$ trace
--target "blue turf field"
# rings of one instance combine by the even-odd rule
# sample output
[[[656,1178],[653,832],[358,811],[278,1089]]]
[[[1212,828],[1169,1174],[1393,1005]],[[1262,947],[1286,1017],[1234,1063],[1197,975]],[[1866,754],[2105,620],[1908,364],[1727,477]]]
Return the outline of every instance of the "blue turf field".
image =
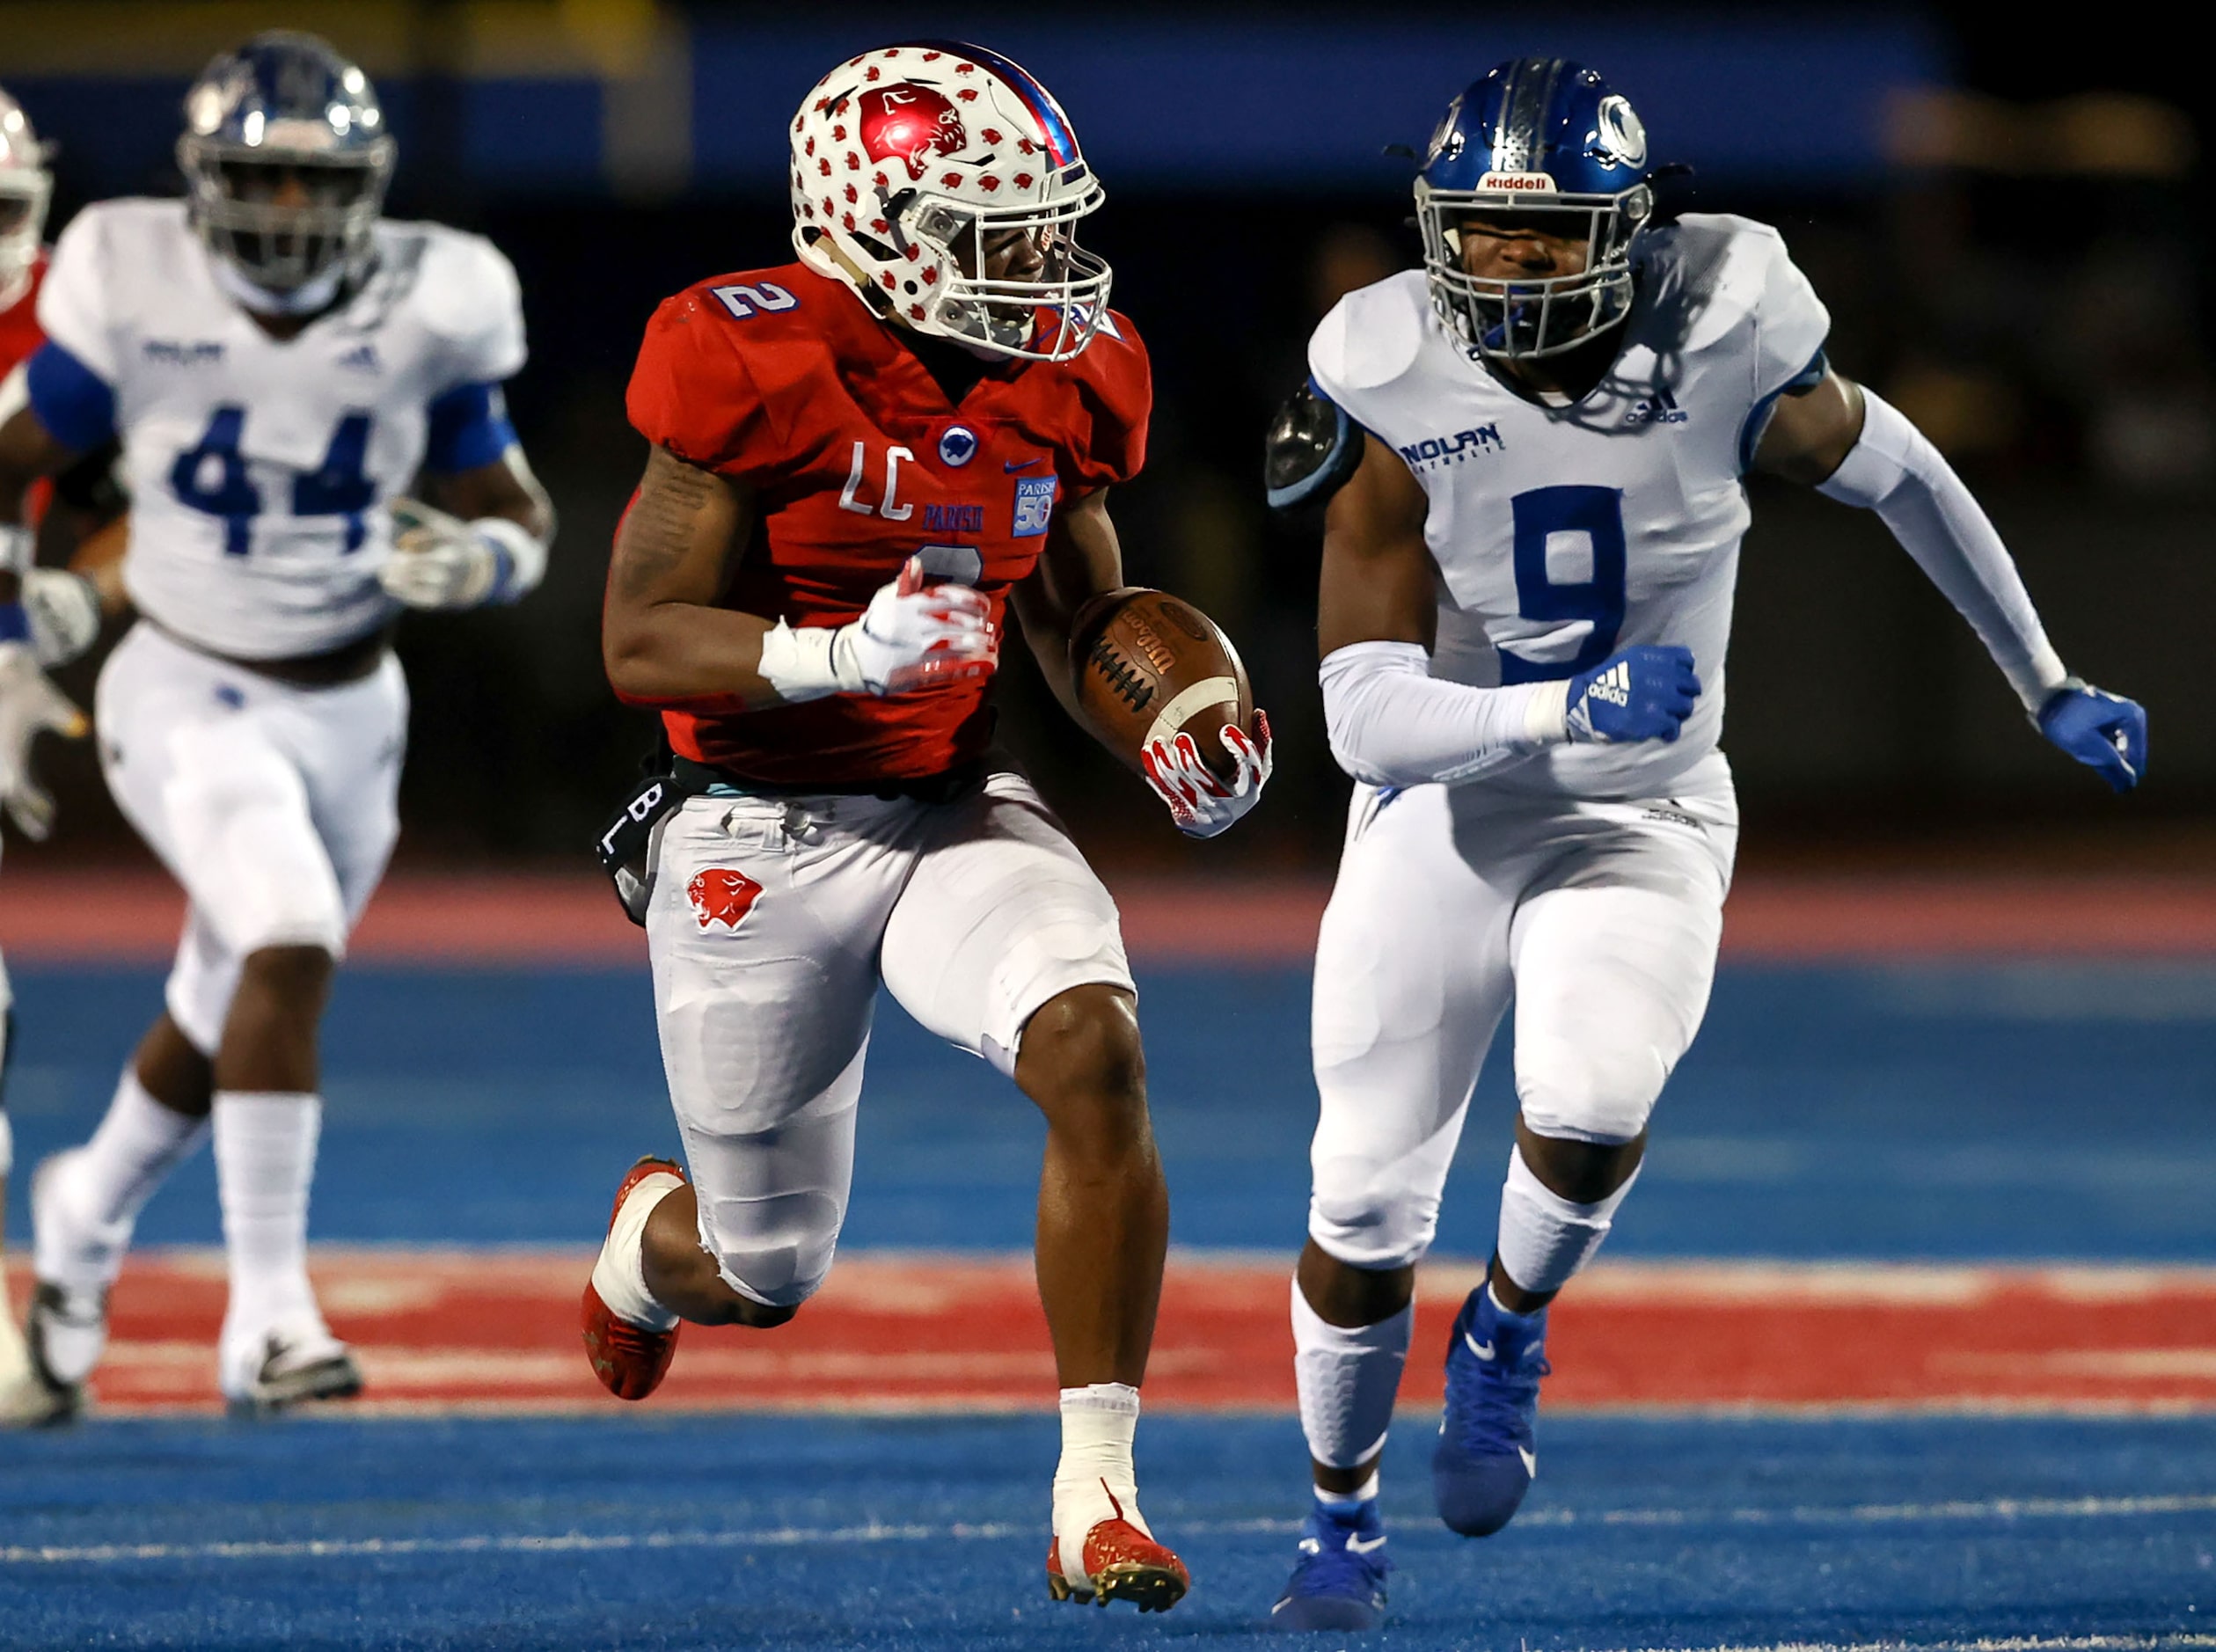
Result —
[[[1648,1169],[1610,1244],[1616,1254],[2216,1260],[2216,966],[2027,964],[1998,969],[1724,969],[1705,1029],[1663,1099]],[[538,974],[361,968],[342,976],[327,1037],[327,1117],[312,1229],[319,1239],[357,1242],[590,1242],[602,1231],[608,1188],[638,1153],[674,1148],[642,975],[581,972]],[[1306,976],[1287,970],[1145,974],[1141,1010],[1180,1244],[1285,1251],[1301,1237],[1313,1095],[1305,1062]],[[867,1073],[848,1245],[1028,1248],[1042,1132],[1028,1105],[984,1064],[945,1049],[887,1004]],[[88,1133],[159,992],[151,971],[18,971],[20,1048],[10,1097],[24,1161]],[[1442,1251],[1481,1255],[1488,1247],[1513,1107],[1503,1052],[1483,1078],[1443,1220]],[[204,1153],[151,1206],[140,1232],[150,1243],[216,1242],[212,1170]],[[11,1238],[25,1233],[19,1199],[8,1213]]]
[[[1197,1580],[1193,1596],[1164,1619],[1049,1605],[1039,1578],[1052,1422],[654,1421],[581,1422],[121,1423],[8,1443],[0,1489],[0,1645],[257,1648],[992,1648],[1268,1643],[1256,1628],[1289,1564],[1301,1446],[1291,1421],[1157,1419],[1143,1438],[1150,1517],[1177,1538]],[[1421,1432],[1404,1429],[1388,1465],[1397,1626],[1375,1644],[1408,1648],[1695,1647],[2135,1634],[2206,1646],[2216,1602],[2216,1440],[2205,1422],[1673,1422],[1582,1418],[1554,1424],[1528,1511],[1500,1538],[1469,1545],[1423,1517]]]
[[[1154,1419],[1141,1442],[1149,1510],[1195,1566],[1196,1595],[1165,1620],[1049,1608],[1040,1584],[1049,1419],[859,1422],[658,1418],[651,1411],[597,1421],[111,1422],[53,1436],[0,1436],[0,1647],[1057,1647],[1167,1640],[1240,1645],[1282,1581],[1302,1495],[1298,1434],[1290,1419]],[[1407,1418],[1389,1460],[1398,1648],[1633,1647],[2142,1635],[2167,1646],[2216,1644],[2216,1419],[1562,1419],[1547,1425],[1544,1472],[1525,1517],[1498,1539],[1463,1545],[1422,1517],[1423,1419]],[[1620,1254],[2216,1260],[2216,969],[2030,964],[2000,969],[1725,971],[1705,1034],[1665,1098],[1650,1169],[1617,1230]],[[343,982],[329,1038],[330,1111],[313,1226],[325,1240],[430,1243],[593,1240],[614,1178],[636,1152],[670,1144],[643,982],[631,976],[355,969]],[[1288,1252],[1300,1233],[1308,1115],[1300,975],[1150,975],[1143,1009],[1181,1243]],[[940,1050],[889,1009],[871,1068],[850,1243],[1020,1249],[1028,1242],[1039,1132],[1024,1105],[984,1065]],[[84,1135],[157,992],[151,972],[20,971],[21,1052],[11,1093],[24,1159]],[[1442,1248],[1482,1254],[1510,1115],[1505,1071],[1486,1078]],[[150,1242],[213,1242],[212,1180],[204,1157],[154,1204],[141,1232]]]

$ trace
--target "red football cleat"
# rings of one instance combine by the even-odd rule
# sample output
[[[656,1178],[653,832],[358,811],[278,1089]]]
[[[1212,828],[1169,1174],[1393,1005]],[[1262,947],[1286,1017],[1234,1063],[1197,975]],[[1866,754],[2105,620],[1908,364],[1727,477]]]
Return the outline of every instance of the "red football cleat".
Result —
[[[682,1324],[660,1333],[632,1325],[615,1317],[589,1280],[581,1302],[581,1334],[591,1367],[603,1385],[619,1399],[636,1401],[645,1399],[656,1388],[669,1369]],[[642,1180],[654,1173],[672,1173],[684,1180],[683,1167],[667,1159],[648,1156],[638,1159],[618,1188],[610,1219],[611,1230],[627,1197]]]
[[[1120,1517],[1099,1522],[1086,1533],[1082,1550],[1086,1589],[1081,1591],[1062,1571],[1058,1537],[1050,1546],[1046,1568],[1050,1596],[1057,1601],[1071,1600],[1107,1606],[1111,1600],[1130,1600],[1143,1612],[1169,1610],[1187,1593],[1190,1583],[1188,1572],[1178,1555]]]

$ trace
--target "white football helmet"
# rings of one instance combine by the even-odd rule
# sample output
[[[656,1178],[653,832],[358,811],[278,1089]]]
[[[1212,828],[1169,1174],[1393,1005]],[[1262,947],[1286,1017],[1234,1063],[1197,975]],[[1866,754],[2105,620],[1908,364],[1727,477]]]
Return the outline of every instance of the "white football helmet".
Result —
[[[23,296],[40,250],[45,221],[51,198],[52,177],[45,164],[49,150],[37,137],[26,113],[11,95],[0,88],[0,311],[10,307]]]
[[[1103,259],[1076,245],[1074,226],[1105,199],[1057,103],[1035,79],[1007,58],[967,43],[928,41],[901,44],[852,58],[823,77],[808,94],[790,128],[794,246],[813,269],[849,281],[879,316],[990,354],[1033,360],[1067,361],[1084,350],[1105,314],[1112,274]],[[1004,255],[1011,234],[1028,240],[1031,255],[998,278],[988,276],[988,252]]]

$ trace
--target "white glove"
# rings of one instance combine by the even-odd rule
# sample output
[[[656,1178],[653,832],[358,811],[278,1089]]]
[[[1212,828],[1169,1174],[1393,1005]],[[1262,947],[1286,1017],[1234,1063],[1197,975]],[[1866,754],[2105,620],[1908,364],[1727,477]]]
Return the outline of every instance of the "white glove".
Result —
[[[896,581],[878,589],[861,618],[836,629],[812,627],[795,630],[783,622],[764,636],[759,674],[788,704],[840,693],[897,694],[937,689],[990,676],[997,667],[998,640],[991,624],[991,603],[984,594],[967,585],[946,582],[929,585],[919,558],[911,558]]]
[[[1233,726],[1225,725],[1218,737],[1238,762],[1234,779],[1228,786],[1208,768],[1191,734],[1180,733],[1174,741],[1157,741],[1142,753],[1145,779],[1169,808],[1179,830],[1196,838],[1210,838],[1225,830],[1255,805],[1274,769],[1273,746],[1266,713],[1255,711],[1254,737]]]
[[[469,523],[411,498],[392,500],[389,508],[395,525],[394,551],[379,571],[380,585],[396,600],[418,610],[452,610],[475,607],[489,602],[513,602],[538,585],[545,572],[547,547],[519,524],[506,517],[491,516]]]
[[[71,662],[84,654],[98,640],[102,622],[102,606],[98,587],[86,576],[61,568],[33,568],[22,574],[20,600],[30,627],[30,646],[40,666],[49,669]]]
[[[47,679],[29,646],[20,641],[0,642],[0,803],[26,837],[42,842],[50,833],[55,808],[52,797],[33,778],[30,767],[31,749],[38,734],[48,729],[69,738],[81,738],[90,727],[82,713]]]

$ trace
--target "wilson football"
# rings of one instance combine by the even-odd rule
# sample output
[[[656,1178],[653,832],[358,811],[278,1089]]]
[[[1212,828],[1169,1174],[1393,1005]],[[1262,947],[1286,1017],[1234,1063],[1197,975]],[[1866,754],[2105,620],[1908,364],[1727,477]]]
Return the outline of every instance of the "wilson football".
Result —
[[[1142,771],[1141,753],[1156,740],[1172,740],[1179,731],[1190,733],[1210,769],[1228,779],[1235,771],[1235,762],[1218,737],[1226,724],[1250,730],[1254,709],[1251,686],[1237,652],[1220,629],[1195,606],[1162,591],[1144,588],[1125,588],[1093,597],[1080,610],[1071,627],[1071,647],[1077,703],[1085,722],[1107,748],[1135,771]]]

